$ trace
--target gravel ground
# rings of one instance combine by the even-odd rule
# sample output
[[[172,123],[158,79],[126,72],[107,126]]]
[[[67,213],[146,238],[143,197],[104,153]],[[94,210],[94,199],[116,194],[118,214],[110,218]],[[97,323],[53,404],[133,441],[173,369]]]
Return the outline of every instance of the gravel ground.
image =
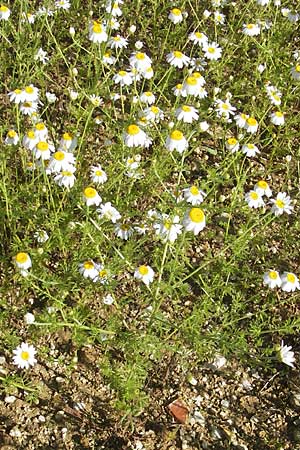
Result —
[[[30,371],[30,382],[39,388],[39,399],[33,399],[21,389],[10,389],[9,393],[2,392],[0,399],[0,450],[27,449],[103,449],[107,450],[180,449],[184,450],[205,449],[213,450],[230,449],[243,450],[300,449],[300,384],[298,371],[281,366],[272,374],[242,366],[236,361],[227,361],[219,355],[211,363],[196,367],[191,374],[187,374],[181,367],[175,357],[166,357],[148,376],[144,389],[150,399],[148,406],[136,417],[125,420],[114,407],[115,393],[104,381],[97,365],[97,349],[86,347],[79,355],[78,361],[71,372],[66,376],[65,365],[59,364],[48,367],[38,364]],[[2,357],[1,375],[6,373],[6,363]]]

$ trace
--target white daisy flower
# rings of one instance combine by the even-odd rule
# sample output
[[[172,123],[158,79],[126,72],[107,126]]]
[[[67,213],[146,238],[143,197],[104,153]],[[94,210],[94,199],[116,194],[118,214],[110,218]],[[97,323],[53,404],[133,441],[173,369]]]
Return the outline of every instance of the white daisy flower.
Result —
[[[106,270],[103,264],[97,264],[96,266],[97,270],[97,274],[95,278],[92,280],[95,282],[100,282],[100,284],[107,284],[109,281],[109,273],[107,269]]]
[[[203,87],[206,82],[204,78],[200,73],[196,72],[194,72],[185,80],[181,89],[181,95],[185,97],[189,95],[198,97],[203,98],[207,95],[206,91]]]
[[[132,235],[133,233],[133,229],[129,224],[125,223],[116,223],[114,231],[117,237],[118,237],[124,240],[128,240]]]
[[[274,270],[269,270],[269,271],[264,273],[263,277],[263,281],[265,285],[266,285],[272,289],[276,287],[281,287],[282,281],[278,272]]]
[[[198,205],[199,205],[203,202],[205,197],[206,197],[206,193],[198,188],[198,187],[194,185],[190,187],[183,189],[183,194],[184,198],[187,202],[192,204],[193,206]]]
[[[20,111],[22,114],[30,116],[34,114],[38,111],[38,104],[37,102],[25,101],[25,102],[20,104]]]
[[[281,284],[281,289],[286,292],[293,292],[297,289],[300,289],[299,279],[298,278],[294,273],[288,272],[284,272],[281,276],[282,286]]]
[[[249,120],[249,115],[242,113],[240,113],[236,115],[235,114],[234,119],[235,121],[237,126],[240,128],[245,128],[246,126],[246,122],[248,118]]]
[[[82,263],[79,264],[79,272],[84,278],[88,278],[93,280],[98,274],[98,270],[97,265],[93,260],[87,260]]]
[[[277,126],[281,126],[284,125],[285,119],[284,120],[284,115],[281,111],[277,111],[270,114],[271,123]]]
[[[247,132],[252,133],[256,133],[258,129],[258,124],[257,120],[253,117],[248,117],[246,120],[245,124],[245,128]]]
[[[74,185],[76,178],[77,177],[73,174],[76,170],[77,169],[73,166],[69,166],[67,169],[58,174],[54,177],[54,181],[60,186],[62,186],[68,188],[72,188]]]
[[[272,196],[272,192],[267,182],[263,180],[259,180],[254,187],[254,190],[259,194],[262,196],[263,195],[267,195],[265,196],[270,197]]]
[[[250,208],[256,208],[254,209],[265,206],[265,203],[262,197],[257,191],[253,190],[252,190],[245,194],[245,200]]]
[[[17,365],[19,369],[29,369],[30,367],[35,365],[37,361],[35,357],[36,353],[36,349],[33,346],[23,342],[14,350],[13,351],[14,356],[13,357],[13,364]]]
[[[24,90],[18,88],[13,91],[9,92],[8,94],[10,101],[16,103],[14,104],[19,104],[25,101],[25,99]]]
[[[19,252],[14,258],[16,266],[20,271],[20,272],[23,276],[27,276],[29,272],[28,271],[32,266],[32,262],[30,257],[28,253],[23,252]]]
[[[188,65],[191,59],[180,51],[173,51],[168,54],[167,53],[166,59],[167,61],[170,65],[178,68],[181,69],[185,66],[189,66]]]
[[[128,40],[125,38],[119,35],[118,35],[110,38],[107,45],[108,45],[109,48],[114,49],[118,49],[127,48],[128,44]]]
[[[90,172],[91,179],[93,183],[95,183],[104,184],[107,180],[107,175],[105,171],[103,170],[101,166],[92,166]]]
[[[133,83],[133,79],[132,72],[128,72],[123,70],[120,70],[118,73],[113,76],[113,80],[115,84],[120,84],[121,87],[128,86],[132,84]]]
[[[36,159],[40,159],[44,161],[45,160],[49,160],[51,156],[51,153],[55,151],[55,149],[53,143],[44,141],[39,141],[36,145],[33,150],[33,153]]]
[[[182,132],[178,130],[173,130],[169,136],[167,137],[165,145],[167,149],[171,152],[175,150],[180,153],[183,153],[188,147],[188,143]]]
[[[1,5],[0,8],[0,20],[8,20],[10,16],[11,12],[11,11],[7,6],[3,5]]]
[[[248,24],[244,24],[243,26],[242,33],[248,36],[256,36],[260,34],[260,26],[257,24],[250,23]]]
[[[151,145],[152,141],[142,129],[138,126],[134,124],[132,124],[128,126],[126,131],[123,135],[124,142],[126,146],[131,147],[135,147],[139,146],[148,148]]]
[[[198,120],[199,116],[198,111],[197,109],[191,106],[187,105],[182,105],[181,107],[177,108],[175,112],[175,116],[177,120],[181,120],[185,123],[191,123],[194,121]]]
[[[98,206],[102,203],[102,199],[96,190],[92,187],[86,187],[83,192],[83,198],[87,206],[91,206],[93,205]]]
[[[33,85],[32,84],[30,85],[25,87],[23,93],[24,91],[24,102],[38,102],[39,98],[39,89]]]
[[[201,32],[194,32],[189,34],[188,39],[194,43],[195,44],[202,46],[208,42],[208,38],[207,38],[206,34],[205,34]]]
[[[235,137],[231,137],[227,139],[225,145],[227,150],[231,151],[233,153],[237,152],[239,150],[240,146],[239,142],[238,141]]]
[[[77,144],[77,137],[67,132],[63,133],[62,137],[59,143],[59,149],[63,151],[69,151],[71,152],[76,148]]]
[[[146,91],[142,93],[139,98],[142,103],[146,103],[146,104],[150,105],[154,104],[156,99],[154,94],[153,93],[149,91]]]
[[[51,157],[48,166],[48,170],[54,173],[58,173],[69,168],[69,166],[75,164],[75,158],[72,152],[66,152],[59,150],[58,149]]]
[[[170,12],[168,16],[168,18],[172,23],[177,24],[183,21],[183,16],[181,10],[177,8],[173,8]]]
[[[7,145],[17,145],[19,141],[19,136],[17,132],[14,130],[12,129],[8,131],[5,139],[4,142]]]
[[[293,368],[294,368],[294,364],[293,364],[295,361],[294,353],[291,346],[284,345],[284,341],[281,341],[281,344],[278,350],[278,356],[280,361],[285,364]]]
[[[111,65],[112,65],[116,63],[116,58],[113,56],[112,55],[110,51],[106,51],[108,52],[104,53],[102,60],[104,64]]]
[[[179,216],[177,215],[172,218],[168,214],[163,214],[158,217],[159,221],[153,224],[153,228],[155,229],[156,235],[160,236],[164,242],[168,241],[174,243],[178,236],[178,235],[182,233],[182,225],[179,224],[180,220]]]
[[[68,10],[71,6],[71,4],[69,0],[56,0],[55,3],[55,7],[58,9]]]
[[[220,57],[221,59],[222,51],[221,46],[220,48],[216,42],[208,43],[208,42],[203,45],[204,56],[208,59],[211,60],[218,60]]]
[[[25,148],[29,150],[33,150],[38,142],[39,141],[34,131],[33,130],[29,130],[24,136],[22,140],[22,144]]]
[[[148,286],[149,286],[149,284],[153,282],[154,276],[154,272],[152,268],[150,266],[146,265],[142,265],[135,269],[134,276],[135,278],[142,281],[142,282]]]
[[[206,225],[205,215],[203,210],[199,208],[195,207],[187,211],[184,217],[183,222],[183,227],[184,225],[186,231],[191,231],[195,234],[193,235],[198,235],[199,233]]]
[[[275,216],[279,216],[283,214],[284,212],[290,215],[293,209],[293,205],[291,203],[291,198],[284,192],[279,192],[276,197],[276,199],[271,199],[270,202],[273,203],[271,210],[275,215]]]
[[[48,134],[48,130],[46,126],[43,122],[39,122],[35,124],[34,131],[35,135],[39,141],[43,141],[47,140]]]
[[[151,67],[152,62],[150,58],[145,54],[147,53],[139,52],[134,52],[136,53],[132,53],[129,59],[130,66],[140,72],[144,72],[145,71],[150,67]]]
[[[252,157],[256,156],[256,154],[260,153],[260,151],[257,146],[251,143],[247,144],[244,144],[242,147],[242,152],[248,157]]]
[[[96,210],[98,214],[100,219],[104,219],[109,220],[113,223],[115,223],[119,220],[121,219],[121,215],[116,208],[113,207],[110,202],[107,202],[107,203],[100,205],[100,208]]]
[[[292,77],[295,81],[299,81],[300,79],[300,64],[295,65],[297,66],[292,67],[290,72]]]
[[[89,30],[89,40],[94,43],[98,43],[105,42],[108,40],[108,36],[106,32],[106,27],[102,24],[96,21],[95,21],[90,25]]]

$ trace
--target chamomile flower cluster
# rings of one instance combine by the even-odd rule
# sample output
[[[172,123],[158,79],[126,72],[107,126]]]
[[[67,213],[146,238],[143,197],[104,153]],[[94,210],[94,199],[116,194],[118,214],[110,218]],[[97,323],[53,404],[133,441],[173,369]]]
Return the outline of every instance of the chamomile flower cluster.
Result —
[[[277,270],[271,269],[264,273],[263,278],[263,283],[267,286],[272,289],[277,288],[281,288],[282,291],[287,292],[293,292],[300,289],[299,279],[294,273],[290,272],[284,272],[280,274]]]

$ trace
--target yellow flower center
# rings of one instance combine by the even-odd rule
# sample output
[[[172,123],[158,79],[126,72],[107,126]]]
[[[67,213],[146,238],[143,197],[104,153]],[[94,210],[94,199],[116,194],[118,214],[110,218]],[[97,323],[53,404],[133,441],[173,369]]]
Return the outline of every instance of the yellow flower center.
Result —
[[[132,136],[136,135],[140,132],[140,128],[136,125],[134,124],[130,124],[132,125],[129,125],[127,129],[127,133]]]
[[[250,199],[257,200],[259,196],[256,192],[251,192],[250,197],[252,198]]]
[[[215,53],[215,48],[213,47],[209,47],[208,46],[207,51],[211,54]]]
[[[175,58],[180,58],[180,60],[183,56],[182,52],[178,51],[174,51],[173,54]]]
[[[253,24],[248,24],[246,25],[247,29],[253,29],[255,25]]]
[[[230,137],[227,141],[228,144],[231,145],[236,145],[237,143],[237,139],[233,137],[231,139]]]
[[[193,195],[198,195],[199,193],[199,189],[195,186],[193,185],[190,189],[190,193]]]
[[[49,148],[49,144],[47,142],[41,141],[37,144],[37,149],[41,151],[47,151]]]
[[[39,131],[44,130],[46,128],[44,124],[45,123],[40,123],[36,124],[35,128]]]
[[[300,73],[300,65],[296,65],[295,69],[296,71],[296,72]]]
[[[193,86],[197,85],[197,79],[195,77],[191,76],[192,77],[188,77],[186,81],[187,84]]]
[[[262,180],[260,180],[259,182],[258,180],[257,186],[265,190],[266,189],[268,188],[268,183],[266,181]]]
[[[95,173],[96,176],[101,177],[103,173],[101,170],[96,170]]]
[[[269,278],[273,280],[277,279],[278,277],[278,275],[276,271],[270,271],[269,274]]]
[[[182,88],[182,84],[180,83],[179,82],[176,86],[176,89],[180,90]]]
[[[28,254],[23,252],[21,252],[17,254],[15,259],[17,260],[15,261],[21,264],[25,263],[28,259]]]
[[[85,261],[83,265],[84,269],[89,270],[93,269],[94,267],[94,265],[92,261]]]
[[[285,205],[283,201],[279,199],[277,199],[275,203],[278,208],[283,209]]]
[[[93,32],[96,33],[101,33],[102,31],[102,27],[101,25],[97,23],[98,24],[94,24],[93,27]]]
[[[295,283],[296,279],[295,275],[291,273],[288,273],[287,276],[287,281],[291,283]]]
[[[9,130],[8,133],[8,137],[10,138],[14,138],[17,134],[14,130]]]
[[[257,125],[257,122],[255,118],[251,117],[247,119],[247,123],[249,126],[253,126]]]
[[[35,91],[34,90],[32,86],[26,86],[25,88],[25,92],[28,94],[31,94]]]
[[[61,172],[63,176],[67,177],[71,177],[73,174],[71,171],[65,170]]]
[[[63,151],[58,151],[56,152],[55,152],[53,156],[55,160],[60,161],[62,161],[65,157],[65,155]]]
[[[2,12],[6,12],[10,9],[9,8],[3,5],[1,5],[0,10]]]
[[[205,217],[204,214],[203,210],[199,208],[192,208],[189,213],[189,216],[192,222],[199,223],[203,222]]]
[[[35,134],[34,131],[28,131],[27,133],[27,137],[30,139],[34,139],[35,138]]]
[[[96,197],[97,193],[97,192],[94,188],[90,187],[88,187],[84,189],[84,196],[87,198],[92,198]]]
[[[283,113],[279,111],[276,111],[275,114],[276,117],[281,117],[279,118],[283,117]]]
[[[113,40],[117,42],[120,41],[120,36],[116,36],[112,38],[114,39]]]
[[[274,100],[278,101],[276,102],[280,101],[280,97],[276,94],[273,95]]]
[[[136,59],[140,60],[144,60],[145,58],[145,54],[141,52],[137,52],[139,53],[136,53],[135,58],[136,56]]]
[[[153,92],[147,91],[143,93],[146,95],[144,96],[150,97],[154,94],[151,93]]]
[[[190,112],[191,110],[191,108],[187,105],[183,105],[182,108],[183,111],[186,112]]]
[[[168,230],[170,230],[172,223],[170,220],[166,220],[164,223],[164,227]]]
[[[62,137],[64,139],[62,140],[70,141],[72,140],[72,136],[68,133],[66,133],[68,132],[64,133]]]
[[[21,358],[26,361],[28,361],[29,357],[29,352],[25,351],[22,351],[21,354]]]
[[[148,267],[144,265],[140,266],[138,270],[139,270],[139,273],[143,276],[147,275],[149,271]]]
[[[122,231],[128,231],[130,227],[128,227],[130,226],[126,224],[122,224],[120,228]]]
[[[170,134],[171,139],[179,141],[183,139],[183,134],[182,132],[178,130],[174,130],[171,134],[171,136]]]
[[[153,106],[152,105],[151,110],[154,114],[158,114],[159,110],[159,108],[155,106]]]
[[[254,148],[254,144],[247,144],[247,148],[251,150],[255,149]]]
[[[229,108],[228,104],[224,103],[223,103],[221,107],[222,109],[226,111],[226,110],[230,109]]]
[[[196,32],[195,35],[198,39],[201,39],[203,37],[203,33],[199,32]]]
[[[105,278],[107,275],[107,270],[103,269],[99,271],[99,275],[101,278]]]
[[[15,89],[14,91],[15,95],[16,93],[17,95],[22,93],[22,90],[20,89]]]
[[[181,14],[181,10],[177,8],[173,8],[171,11],[171,13],[177,16],[180,16]]]
[[[124,76],[126,75],[126,71],[122,70],[121,69],[118,73],[119,75],[123,77]]]

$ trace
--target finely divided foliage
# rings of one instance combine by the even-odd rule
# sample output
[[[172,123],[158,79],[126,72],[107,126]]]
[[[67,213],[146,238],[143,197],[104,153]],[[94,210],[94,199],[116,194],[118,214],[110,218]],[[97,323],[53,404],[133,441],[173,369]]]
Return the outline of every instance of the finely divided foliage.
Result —
[[[171,2],[88,1],[84,8],[81,1],[30,2],[18,1],[0,6],[1,50],[1,212],[1,295],[0,333],[2,353],[6,356],[6,373],[16,374],[19,369],[39,370],[39,363],[51,367],[60,355],[59,347],[50,356],[49,343],[59,329],[70,329],[74,352],[88,344],[98,347],[100,368],[120,397],[119,406],[131,413],[141,411],[146,400],[142,392],[150,361],[157,364],[166,351],[195,355],[195,361],[205,361],[217,353],[247,361],[250,354],[254,365],[282,368],[280,361],[293,368],[299,363],[291,350],[300,327],[300,321],[295,312],[299,298],[299,253],[296,246],[299,236],[299,126],[300,50],[297,35],[298,14],[292,1],[268,0],[235,1],[219,0]],[[134,395],[127,385],[127,375],[138,364]],[[122,361],[113,361],[114,351],[122,351]]]

